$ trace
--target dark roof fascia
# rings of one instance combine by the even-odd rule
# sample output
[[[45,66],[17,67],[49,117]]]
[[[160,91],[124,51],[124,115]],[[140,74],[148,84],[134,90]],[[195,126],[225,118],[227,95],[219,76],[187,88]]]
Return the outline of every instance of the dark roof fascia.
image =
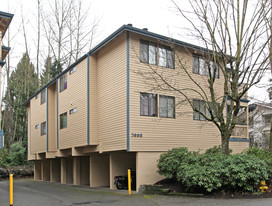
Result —
[[[3,67],[4,66],[6,62],[2,60],[0,60],[0,66]]]
[[[123,25],[100,43],[92,49],[90,51],[75,62],[62,72],[60,74],[45,85],[38,91],[30,97],[27,101],[22,104],[23,106],[27,104],[30,100],[38,94],[44,89],[50,85],[54,82],[61,76],[82,61],[89,55],[92,55],[103,47],[119,35],[124,31],[127,31],[140,34],[149,37],[158,39],[167,42],[173,43],[178,45],[181,46],[193,49],[199,51],[203,52],[207,51],[212,52],[211,50],[208,50],[202,47],[201,47],[191,44],[174,39],[161,35],[151,32],[133,27],[129,25]]]
[[[9,51],[10,51],[11,47],[2,46],[2,50]]]
[[[143,35],[149,37],[158,39],[166,42],[169,43],[175,44],[179,46],[185,47],[191,49],[196,50],[200,52],[211,53],[209,54],[213,53],[213,51],[205,48],[203,47],[198,46],[188,43],[175,39],[165,36],[151,32],[149,32],[149,31],[137,28],[127,25],[126,24],[126,29],[129,31]]]
[[[12,14],[0,11],[0,17],[6,18],[10,19],[8,24],[7,27],[8,28],[13,18],[14,14]],[[6,31],[2,34],[2,39],[4,36]]]

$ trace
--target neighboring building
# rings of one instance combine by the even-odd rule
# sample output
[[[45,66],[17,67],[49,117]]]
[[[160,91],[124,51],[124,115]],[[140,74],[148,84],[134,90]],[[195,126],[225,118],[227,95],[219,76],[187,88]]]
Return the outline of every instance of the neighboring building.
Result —
[[[10,49],[10,48],[3,45],[2,43],[2,39],[3,39],[6,32],[13,17],[13,14],[7,13],[0,11],[0,48],[0,105],[2,105],[2,101],[1,97],[2,97],[1,93],[2,89],[1,90],[2,81],[1,83],[2,75],[2,69],[5,64],[5,59]],[[3,148],[4,144],[4,141],[3,130],[0,130],[0,148]],[[1,115],[1,111],[0,113],[0,123],[2,118]]]
[[[268,149],[269,141],[270,126],[270,122],[272,117],[272,108],[270,104],[260,103],[249,104],[249,134],[252,145],[260,147],[264,149]]]
[[[23,104],[27,107],[28,119],[28,159],[35,162],[35,179],[76,185],[81,184],[93,187],[105,186],[114,189],[114,176],[125,175],[128,168],[136,170],[137,188],[143,184],[152,184],[164,177],[157,174],[156,164],[161,153],[175,147],[187,146],[190,150],[206,149],[221,143],[220,134],[217,128],[211,122],[201,121],[202,117],[193,113],[192,109],[187,103],[178,107],[173,107],[180,97],[174,92],[151,89],[143,73],[150,71],[149,64],[155,67],[158,71],[171,76],[171,80],[175,81],[180,88],[197,88],[183,71],[175,69],[177,65],[171,48],[167,46],[170,38],[150,32],[145,29],[139,29],[128,25],[124,25],[42,88]],[[193,62],[201,62],[201,58],[192,54],[203,50],[203,48],[172,39],[176,53],[183,56],[193,76],[198,79],[201,86],[205,87],[204,74],[200,67],[193,69]],[[239,152],[249,147],[247,117],[244,125],[237,125],[230,146],[235,152]],[[223,90],[223,81],[220,81],[220,73],[218,73],[215,83],[218,92]],[[244,99],[241,103],[247,112],[248,100]],[[194,104],[201,106],[201,101],[195,99]]]

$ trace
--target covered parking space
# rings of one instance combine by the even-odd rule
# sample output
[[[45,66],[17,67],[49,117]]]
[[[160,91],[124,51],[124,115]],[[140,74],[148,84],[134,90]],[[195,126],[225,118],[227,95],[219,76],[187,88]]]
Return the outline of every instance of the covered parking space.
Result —
[[[110,153],[109,157],[110,175],[110,188],[113,189],[117,189],[115,185],[114,184],[114,177],[117,176],[123,175],[127,175],[129,169],[136,171],[136,153],[134,152],[129,152],[123,151],[125,152],[114,152]]]

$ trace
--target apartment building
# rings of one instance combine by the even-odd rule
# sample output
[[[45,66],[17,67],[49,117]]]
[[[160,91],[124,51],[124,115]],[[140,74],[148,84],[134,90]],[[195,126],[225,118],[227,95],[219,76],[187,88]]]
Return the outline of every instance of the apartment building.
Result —
[[[2,101],[1,96],[2,96],[1,94],[2,88],[1,90],[2,81],[1,83],[2,75],[2,69],[6,62],[5,63],[5,59],[10,50],[10,47],[7,47],[3,45],[2,40],[4,37],[8,28],[10,23],[11,23],[13,16],[13,14],[7,13],[0,11],[0,48],[0,106]],[[4,144],[4,141],[3,130],[0,130],[0,149],[3,148]],[[0,112],[0,122],[2,118]]]
[[[172,48],[175,48],[175,53],[183,57],[182,61],[186,63],[192,76],[197,79],[199,84],[205,87],[205,74],[199,65],[202,61],[200,56],[193,55],[204,48],[183,42],[150,32],[146,29],[138,29],[129,24],[121,27],[55,78],[48,83],[23,104],[27,107],[28,123],[28,159],[35,162],[35,172],[34,179],[39,180],[57,182],[65,184],[86,185],[93,187],[109,187],[114,190],[114,176],[125,175],[128,168],[136,171],[137,190],[142,184],[152,184],[163,178],[157,172],[156,164],[161,153],[175,147],[187,146],[190,150],[206,149],[220,144],[220,135],[218,130],[212,123],[205,121],[193,111],[189,104],[180,104],[181,97],[177,92],[164,90],[153,84],[154,82],[149,73],[152,68],[161,74],[167,75],[170,81],[175,81],[175,85],[180,88],[197,88],[183,71],[178,70],[178,64]],[[242,125],[237,126],[231,139],[230,145],[234,152],[239,152],[249,147],[247,118]],[[215,82],[218,93],[223,90],[223,81],[220,81],[220,72],[218,71]],[[244,99],[241,103],[247,113],[248,100]],[[194,105],[202,105],[200,100],[194,99]],[[169,47],[169,41],[174,46]],[[193,61],[198,63],[193,66]]]

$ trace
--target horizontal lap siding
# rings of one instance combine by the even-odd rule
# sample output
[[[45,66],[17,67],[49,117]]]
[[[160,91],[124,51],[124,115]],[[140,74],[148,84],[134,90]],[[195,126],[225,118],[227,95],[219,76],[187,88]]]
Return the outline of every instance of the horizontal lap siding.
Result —
[[[56,122],[57,124],[56,117],[56,84],[53,84],[48,87],[48,126],[48,150],[49,152],[56,151],[57,149],[57,127]]]
[[[42,152],[46,152],[46,134],[42,136],[41,135],[41,124],[42,122],[46,122],[46,110],[47,98],[45,95],[46,101],[46,102],[41,105],[40,103],[41,101],[41,93],[39,93],[37,99],[35,99],[35,97],[31,99],[30,104],[31,128],[31,138],[30,147],[31,149],[30,154],[40,153]],[[35,125],[36,125],[39,124],[39,128],[37,129],[35,129]]]
[[[230,142],[230,148],[232,151],[232,153],[240,153],[246,149],[250,148],[249,147],[249,142]]]
[[[59,122],[58,128],[60,128],[60,115],[67,112],[67,128],[59,129],[59,149],[70,148],[76,146],[80,146],[87,145],[87,58],[86,58],[76,66],[77,70],[70,75],[67,71],[67,89],[59,93],[58,109],[59,113]],[[69,111],[74,108],[77,108],[77,112],[70,115]]]
[[[102,151],[106,151],[119,150],[126,149],[126,34],[122,33],[98,52],[97,72],[98,90],[98,122],[99,124],[98,129],[99,145]]]
[[[131,35],[130,54],[130,133],[139,133],[143,134],[143,137],[130,137],[131,147],[131,151],[165,151],[171,148],[184,146],[189,148],[191,150],[206,149],[220,144],[220,134],[218,130],[213,124],[209,122],[193,120],[193,111],[189,104],[185,102],[180,102],[184,99],[179,93],[167,90],[165,91],[155,88],[154,80],[149,80],[145,77],[150,77],[148,73],[152,70],[145,64],[140,62],[139,57],[139,48],[141,36],[134,34]],[[140,92],[154,93],[160,95],[175,96],[176,104],[181,103],[176,108],[176,118],[165,118],[140,116]],[[192,82],[183,70],[178,68],[176,63],[176,68],[174,69],[166,68],[158,66],[151,66],[154,68],[162,75],[170,80],[171,84],[180,89],[190,88],[199,89]],[[182,57],[181,61],[185,64],[188,72],[192,73],[192,57],[183,48],[175,48],[181,58]],[[196,74],[192,74],[193,78],[206,90],[208,89],[207,85],[205,81],[205,77]],[[219,97],[223,90],[223,82],[217,79],[216,78],[215,87],[217,91],[216,94]],[[191,93],[187,91],[187,95],[193,98],[200,98]],[[150,41],[155,42],[157,41],[153,39],[143,38]],[[144,78],[139,74],[144,74]],[[158,106],[159,104],[159,95],[158,97]]]

